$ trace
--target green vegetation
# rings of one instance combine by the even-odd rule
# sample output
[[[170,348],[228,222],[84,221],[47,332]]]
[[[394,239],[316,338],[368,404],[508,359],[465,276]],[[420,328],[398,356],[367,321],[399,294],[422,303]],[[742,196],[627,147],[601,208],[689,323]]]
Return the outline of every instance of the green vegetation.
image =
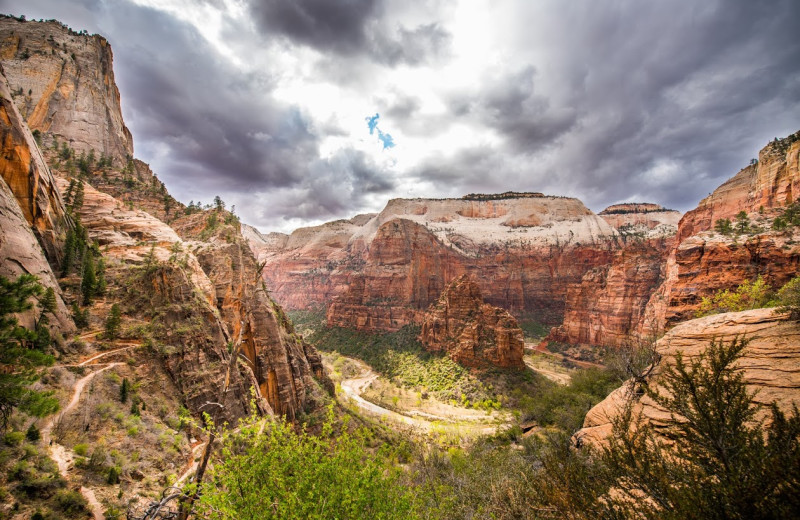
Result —
[[[796,321],[800,321],[800,275],[787,282],[778,292],[777,295],[777,301],[780,312],[790,312],[790,318]]]
[[[401,471],[390,466],[384,452],[371,454],[369,433],[365,430],[347,431],[346,424],[337,429],[331,412],[319,435],[311,435],[303,431],[297,432],[284,422],[271,422],[260,436],[258,422],[254,421],[237,432],[224,435],[222,455],[212,470],[209,485],[204,486],[198,507],[201,517],[212,519],[328,519],[332,518],[409,519],[419,518],[413,491],[401,483]]]
[[[765,307],[774,306],[772,299],[772,290],[760,275],[755,281],[746,281],[732,291],[726,289],[710,297],[703,297],[699,308],[696,312],[696,317],[700,317],[719,313],[740,311]]]
[[[25,274],[12,281],[0,275],[0,364],[3,368],[0,372],[0,428],[4,429],[13,410],[17,409],[36,417],[43,417],[58,410],[58,401],[52,396],[52,392],[31,390],[30,385],[39,379],[38,367],[52,365],[54,359],[43,351],[50,346],[42,344],[41,337],[46,332],[46,338],[50,337],[49,330],[40,327],[39,331],[32,331],[20,326],[15,315],[32,309],[33,304],[30,300],[39,297],[45,292],[34,276]],[[38,322],[47,314],[42,310]]]
[[[784,207],[782,213],[773,220],[772,228],[777,231],[782,231],[789,230],[800,225],[800,201],[796,201]]]
[[[419,327],[407,326],[396,332],[391,333],[371,334],[343,328],[322,328],[314,332],[308,339],[321,350],[338,352],[343,355],[357,358],[368,364],[377,372],[401,386],[419,388],[432,392],[437,397],[444,400],[479,402],[489,399],[498,400],[498,396],[465,368],[441,353],[433,353],[425,350],[417,339]]]
[[[104,337],[108,339],[113,340],[119,336],[121,324],[121,307],[116,303],[114,303],[111,308],[108,316],[105,322],[105,326]]]

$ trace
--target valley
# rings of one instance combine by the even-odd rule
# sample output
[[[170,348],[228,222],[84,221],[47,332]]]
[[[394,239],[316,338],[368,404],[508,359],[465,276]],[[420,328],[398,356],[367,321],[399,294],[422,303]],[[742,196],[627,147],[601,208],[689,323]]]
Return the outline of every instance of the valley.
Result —
[[[217,195],[213,204],[181,203],[145,162],[134,157],[134,137],[124,122],[110,41],[52,20],[35,22],[3,14],[0,24],[0,520],[75,518],[114,519],[364,518],[523,519],[794,518],[800,510],[800,200],[800,131],[768,142],[749,163],[684,214],[651,202],[613,204],[596,213],[578,198],[524,191],[387,199],[382,210],[281,233],[265,233],[248,224]]]

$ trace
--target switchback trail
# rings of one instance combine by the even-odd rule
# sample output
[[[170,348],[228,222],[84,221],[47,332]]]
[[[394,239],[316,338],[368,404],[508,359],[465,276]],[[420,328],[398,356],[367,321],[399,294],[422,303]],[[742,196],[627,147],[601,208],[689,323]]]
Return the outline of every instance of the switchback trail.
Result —
[[[115,362],[91,373],[78,380],[73,387],[73,393],[70,401],[62,412],[48,421],[42,430],[42,438],[51,456],[56,462],[59,472],[64,478],[68,478],[68,472],[75,456],[73,451],[52,440],[52,431],[56,423],[76,407],[80,400],[81,395],[87,383],[97,375],[123,363]],[[94,520],[101,520],[105,518],[102,506],[91,489],[81,485],[80,491],[89,504]]]

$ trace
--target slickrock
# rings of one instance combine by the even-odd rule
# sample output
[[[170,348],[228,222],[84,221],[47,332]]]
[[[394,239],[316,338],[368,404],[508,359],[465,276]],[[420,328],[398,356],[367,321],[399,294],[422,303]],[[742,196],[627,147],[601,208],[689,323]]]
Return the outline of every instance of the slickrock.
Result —
[[[714,341],[728,342],[736,338],[745,338],[749,343],[737,365],[741,369],[750,391],[755,392],[755,402],[765,405],[775,401],[786,412],[790,412],[793,405],[800,405],[800,324],[790,320],[773,309],[759,309],[748,311],[715,315],[682,323],[674,328],[656,343],[656,348],[663,360],[648,377],[648,385],[657,387],[664,367],[674,363],[676,352],[682,352],[685,358],[689,359],[702,353]],[[628,383],[613,392],[603,401],[591,409],[585,419],[583,427],[574,437],[579,443],[601,445],[612,431],[612,421],[621,411],[631,397]],[[634,413],[639,413],[657,429],[664,426],[664,421],[669,418],[667,412],[645,395],[634,401]],[[760,417],[765,417],[769,410],[763,409]]]
[[[523,334],[515,318],[503,309],[484,303],[478,284],[467,275],[463,275],[449,284],[442,293],[438,301],[430,307],[423,317],[420,338],[426,349],[433,351],[444,351],[455,361],[465,366],[472,367],[498,366],[505,367],[523,367]]]
[[[4,69],[0,66],[0,148],[0,174],[8,187],[14,195],[27,222],[36,235],[50,262],[57,266],[61,258],[64,237],[69,225],[63,203],[53,178],[41,154],[33,136],[13,103],[9,85],[4,74]]]
[[[118,165],[123,164],[127,156],[133,156],[133,143],[131,135],[123,122],[120,107],[120,96],[114,79],[112,51],[106,39],[101,36],[75,32],[57,21],[39,22],[25,22],[6,16],[0,18],[0,57],[14,94],[14,101],[32,131],[37,130],[47,137],[45,141],[48,146],[54,135],[61,142],[65,142],[79,153],[93,150],[98,157],[102,154],[113,157]]]
[[[463,273],[474,274],[487,301],[516,313],[531,312],[554,324],[562,319],[567,284],[579,281],[589,269],[608,263],[617,245],[618,233],[576,199],[529,194],[471,195],[463,199],[393,199],[379,215],[367,215],[294,231],[280,250],[266,252],[265,246],[256,246],[260,258],[267,262],[264,275],[277,301],[291,309],[330,305],[328,315],[330,324],[375,330],[396,329],[411,322],[437,298],[446,285]]]

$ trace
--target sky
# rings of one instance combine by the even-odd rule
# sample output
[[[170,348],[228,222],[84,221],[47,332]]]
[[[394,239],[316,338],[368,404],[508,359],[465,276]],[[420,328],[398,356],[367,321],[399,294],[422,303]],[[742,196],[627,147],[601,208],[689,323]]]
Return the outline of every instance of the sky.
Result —
[[[569,0],[55,0],[0,0],[0,12],[35,19],[57,19],[76,29],[104,35],[111,43],[124,118],[134,137],[135,155],[149,164],[178,200],[210,202],[217,194],[247,222],[263,231],[284,231],[382,209],[391,197],[456,197],[477,192],[534,191],[579,198],[595,212],[618,202],[654,202],[685,212],[747,164],[769,140],[800,130],[800,3],[796,0]]]

